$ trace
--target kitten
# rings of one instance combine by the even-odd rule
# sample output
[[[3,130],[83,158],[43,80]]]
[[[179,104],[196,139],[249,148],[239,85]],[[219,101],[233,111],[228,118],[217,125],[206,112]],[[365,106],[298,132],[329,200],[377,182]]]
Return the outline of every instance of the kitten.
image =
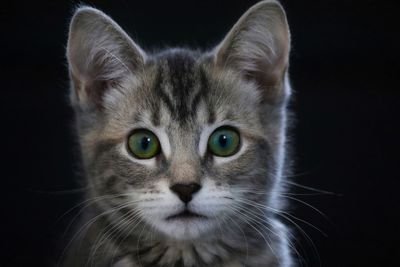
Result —
[[[286,108],[290,92],[287,72],[290,43],[288,24],[282,7],[276,0],[266,0],[255,5],[246,12],[217,47],[206,53],[184,49],[170,49],[154,54],[145,53],[112,19],[100,11],[89,7],[80,7],[71,20],[67,51],[71,88],[71,101],[75,111],[84,167],[88,188],[84,220],[68,245],[68,251],[63,261],[64,266],[197,266],[230,267],[293,266],[287,228],[277,219],[277,213],[283,208],[279,196],[282,190],[285,155]]]

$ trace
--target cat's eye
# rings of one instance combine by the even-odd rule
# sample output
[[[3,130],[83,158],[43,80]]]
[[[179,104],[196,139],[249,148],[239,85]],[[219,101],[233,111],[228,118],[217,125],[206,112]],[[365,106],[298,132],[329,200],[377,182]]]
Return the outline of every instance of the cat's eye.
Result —
[[[148,130],[144,129],[140,129],[135,131],[129,136],[128,141],[128,148],[132,155],[137,158],[142,159],[148,159],[154,157],[160,153],[160,144],[158,139],[155,134]]]
[[[208,143],[208,148],[211,153],[217,156],[222,157],[228,157],[238,152],[240,144],[240,136],[237,130],[231,127],[224,126],[217,129],[213,132],[209,138]]]

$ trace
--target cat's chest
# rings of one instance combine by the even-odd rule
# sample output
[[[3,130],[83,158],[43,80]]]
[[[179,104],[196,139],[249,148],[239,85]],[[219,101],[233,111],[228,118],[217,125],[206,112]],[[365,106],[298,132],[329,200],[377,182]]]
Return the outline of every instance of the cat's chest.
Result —
[[[135,255],[130,255],[130,258],[139,266],[172,266],[176,267],[207,266],[236,267],[240,267],[240,263],[228,262],[227,261],[230,257],[228,249],[223,243],[217,242],[201,242],[197,243],[183,242],[167,242],[156,244],[149,248],[144,249]],[[127,264],[116,265],[119,267],[132,266]]]

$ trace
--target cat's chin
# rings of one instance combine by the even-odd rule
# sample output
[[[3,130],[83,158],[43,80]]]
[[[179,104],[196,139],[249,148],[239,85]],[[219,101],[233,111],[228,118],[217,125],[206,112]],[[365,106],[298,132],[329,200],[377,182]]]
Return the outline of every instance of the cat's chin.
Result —
[[[197,214],[184,212],[182,213],[170,216],[163,220],[155,224],[159,231],[166,235],[170,238],[178,240],[195,240],[203,237],[205,233],[209,231],[212,226],[212,222],[205,216]]]

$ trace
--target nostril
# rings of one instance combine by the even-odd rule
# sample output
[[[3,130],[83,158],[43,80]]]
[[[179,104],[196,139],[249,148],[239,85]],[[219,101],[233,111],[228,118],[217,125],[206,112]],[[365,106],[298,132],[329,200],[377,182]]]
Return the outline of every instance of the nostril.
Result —
[[[191,201],[192,199],[192,195],[197,192],[201,189],[201,185],[200,185],[196,183],[185,184],[177,183],[179,184],[174,184],[174,185],[170,187],[171,191],[172,191],[177,194],[180,199],[185,203],[187,203]]]
[[[192,183],[188,185],[191,189],[191,194],[193,194],[197,192],[201,189],[201,185],[196,183]]]

